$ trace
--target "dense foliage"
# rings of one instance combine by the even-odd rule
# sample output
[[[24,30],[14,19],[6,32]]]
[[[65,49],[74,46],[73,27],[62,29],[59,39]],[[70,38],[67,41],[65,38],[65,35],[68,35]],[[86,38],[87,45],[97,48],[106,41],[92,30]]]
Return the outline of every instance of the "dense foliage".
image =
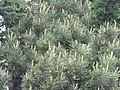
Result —
[[[92,24],[93,24],[97,26],[101,25],[102,24],[106,21],[106,22],[110,21],[108,22],[113,23],[115,19],[116,22],[117,21],[118,24],[120,24],[120,0],[93,0],[93,5],[92,6],[93,10],[92,21],[91,20]]]
[[[0,44],[0,67],[8,73],[5,73],[6,77],[2,78],[4,76],[0,73],[0,89],[1,90],[7,85],[10,87],[10,90],[119,90],[120,79],[120,30],[119,26],[120,22],[119,23],[120,17],[120,2],[116,0],[32,0],[29,2],[25,3],[24,0],[3,0],[0,6],[2,11],[4,11],[3,15],[6,19],[7,30],[6,35],[7,40],[1,43]],[[27,6],[27,10],[25,9]],[[4,3],[7,2],[7,4]]]
[[[25,14],[24,13],[25,1],[23,0],[2,0],[2,3],[0,3],[0,15],[3,15],[5,19],[5,22],[6,26],[10,28],[16,25],[18,25],[19,21],[20,20],[24,18]]]

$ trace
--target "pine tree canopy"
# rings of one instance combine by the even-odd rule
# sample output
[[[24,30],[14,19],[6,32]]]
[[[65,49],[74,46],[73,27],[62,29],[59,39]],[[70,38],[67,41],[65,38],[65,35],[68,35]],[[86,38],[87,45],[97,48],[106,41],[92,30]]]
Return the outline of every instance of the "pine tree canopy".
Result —
[[[9,90],[120,90],[120,0],[27,0],[0,0],[0,90],[5,90],[9,88]]]

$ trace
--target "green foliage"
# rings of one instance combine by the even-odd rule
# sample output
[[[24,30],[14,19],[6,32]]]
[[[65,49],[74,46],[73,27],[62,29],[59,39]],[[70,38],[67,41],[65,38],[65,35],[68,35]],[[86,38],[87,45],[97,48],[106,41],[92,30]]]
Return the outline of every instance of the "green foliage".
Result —
[[[25,1],[23,0],[3,0],[0,4],[0,10],[1,12],[0,13],[4,16],[5,20],[5,23],[8,28],[10,28],[16,25],[18,25],[19,21],[22,19],[24,18],[22,17],[25,17],[24,9],[25,7]]]
[[[118,28],[112,27],[108,25],[107,27],[101,27],[97,33],[97,35],[95,31],[89,31],[88,30],[87,35],[91,37],[91,41],[90,41],[86,44],[76,41],[67,39],[61,39],[66,42],[66,40],[67,40],[71,43],[70,46],[69,51],[65,48],[63,43],[60,42],[57,46],[51,45],[54,43],[48,43],[48,48],[47,52],[39,57],[38,62],[37,64],[33,63],[32,64],[32,65],[26,74],[23,79],[23,90],[25,90],[28,88],[32,88],[32,90],[36,89],[49,90],[74,90],[77,86],[76,90],[78,90],[78,88],[81,88],[81,90],[89,90],[87,89],[94,90],[98,90],[96,89],[105,90],[111,90],[116,89],[114,90],[119,90],[117,84],[117,80],[119,76],[118,70],[119,56],[116,56],[113,49],[110,48],[114,47],[116,47],[119,52],[119,45],[118,32],[119,32]],[[55,42],[56,40],[54,39],[58,39],[60,38],[56,38],[60,35],[64,35],[64,33],[69,34],[69,29],[65,31],[61,34],[58,30],[59,30],[62,24],[58,24],[54,31],[52,31],[51,35],[55,33],[56,34],[52,36],[52,40],[53,38]],[[44,33],[48,36],[49,31]],[[81,31],[82,34],[85,31]],[[112,29],[112,35],[110,34],[111,32]],[[109,36],[113,36],[111,37],[109,39]],[[48,38],[50,37],[46,37],[44,38]],[[50,41],[48,40],[50,42],[51,42],[51,38]]]
[[[119,25],[120,21],[119,23],[120,18],[119,15],[120,17],[120,1],[118,0],[94,0],[92,3],[93,13],[91,19],[91,24],[97,26],[99,26],[105,22],[109,22],[113,23],[115,19],[118,23]]]
[[[10,76],[10,80],[9,84],[13,84],[14,85],[9,87],[13,90],[119,90],[119,83],[120,72],[119,74],[120,66],[120,29],[117,25],[117,17],[115,13],[115,17],[108,17],[109,19],[102,20],[104,16],[104,13],[102,14],[103,16],[99,16],[100,11],[94,8],[92,13],[91,11],[91,5],[95,5],[97,9],[99,5],[102,3],[97,3],[104,1],[92,1],[92,3],[87,0],[33,0],[27,5],[32,7],[30,12],[28,12],[28,17],[24,16],[20,19],[18,17],[19,25],[13,27],[9,29],[6,33],[6,41],[0,44],[0,61],[6,60],[0,65],[3,69],[6,68]],[[13,12],[17,9],[15,8],[13,9],[14,4],[6,7],[8,11]],[[96,25],[100,25],[100,28],[89,28],[92,22],[93,21]],[[18,1],[11,0],[10,2],[18,3],[22,3]],[[114,21],[114,23],[108,23],[104,21]],[[97,21],[94,22],[93,15]],[[11,17],[13,21],[14,20],[14,16]],[[17,15],[21,15],[19,12]]]
[[[3,90],[1,89],[6,88],[4,87],[8,85],[8,82],[9,76],[7,71],[2,69],[1,67],[0,70],[0,89]],[[0,64],[4,62],[5,61],[1,62],[0,63]]]

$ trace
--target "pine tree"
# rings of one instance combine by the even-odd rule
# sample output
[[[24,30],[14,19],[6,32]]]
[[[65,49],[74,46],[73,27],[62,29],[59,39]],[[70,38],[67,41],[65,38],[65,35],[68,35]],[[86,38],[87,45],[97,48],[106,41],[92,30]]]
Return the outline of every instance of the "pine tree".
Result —
[[[28,3],[28,7],[30,7],[30,11],[26,12],[26,17],[23,16],[22,20],[18,19],[20,23],[11,28],[9,28],[6,34],[7,41],[5,43],[1,43],[0,48],[0,61],[5,60],[5,62],[0,65],[3,69],[6,68],[10,76],[10,82],[9,82],[11,90],[119,90],[119,82],[120,72],[119,74],[120,66],[120,59],[119,55],[120,51],[120,30],[117,26],[115,21],[113,26],[109,23],[100,24],[100,28],[87,28],[90,24],[90,20],[87,20],[87,18],[90,19],[91,14],[86,12],[90,10],[90,2],[86,1],[82,4],[80,0],[33,0]],[[82,9],[80,8],[85,7]],[[13,8],[13,3],[12,6]]]
[[[117,21],[119,27],[119,25],[120,21],[119,23],[120,19],[119,17],[120,13],[120,9],[119,11],[120,5],[120,1],[118,0],[93,0],[92,4],[93,8],[92,6],[93,12],[91,19],[91,24],[96,26],[99,27],[100,25],[105,23],[106,22],[114,23],[114,20]]]
[[[2,15],[5,19],[5,26],[6,24],[7,28],[10,28],[16,25],[18,25],[19,21],[19,20],[23,19],[24,15],[25,17],[24,11],[25,5],[25,1],[23,0],[16,0],[18,1],[14,0],[2,0],[2,2],[0,4],[0,14],[2,14]]]

